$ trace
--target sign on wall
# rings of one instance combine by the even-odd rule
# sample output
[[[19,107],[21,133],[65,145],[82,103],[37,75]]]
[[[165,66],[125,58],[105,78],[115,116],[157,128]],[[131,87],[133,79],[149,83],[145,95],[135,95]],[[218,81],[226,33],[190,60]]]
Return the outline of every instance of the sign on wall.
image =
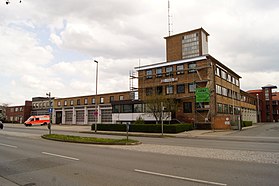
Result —
[[[204,102],[209,102],[210,100],[210,93],[209,88],[196,88],[195,97],[196,95],[196,101],[197,103]]]

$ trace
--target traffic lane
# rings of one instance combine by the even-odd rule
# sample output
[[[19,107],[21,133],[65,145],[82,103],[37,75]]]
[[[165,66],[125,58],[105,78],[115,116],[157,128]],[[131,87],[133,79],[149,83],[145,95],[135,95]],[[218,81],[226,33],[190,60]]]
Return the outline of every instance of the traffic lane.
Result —
[[[158,144],[163,145],[184,146],[189,147],[212,148],[222,149],[239,150],[249,150],[265,152],[279,152],[279,143],[257,142],[233,140],[218,139],[212,138],[207,139],[195,138],[194,139],[190,138],[177,138],[167,137],[163,138],[149,137],[141,137],[129,136],[129,138],[138,140],[146,144]],[[47,129],[38,128],[36,125],[34,128],[29,127],[25,128],[9,128],[1,132],[5,133],[5,131],[18,132],[21,136],[26,133],[29,134],[31,138],[34,133],[39,137],[43,134],[49,134]],[[110,138],[119,139],[126,138],[126,136],[112,135],[104,135],[91,133],[89,134],[85,133],[67,132],[68,131],[53,130],[52,133],[55,133],[67,135],[71,135],[86,136],[102,138]],[[28,135],[23,136],[28,137]]]
[[[28,154],[22,156],[22,153],[19,154],[20,158],[12,161],[10,160],[0,164],[1,170],[0,175],[21,185],[29,184],[46,185],[54,184],[63,185],[72,185],[73,183],[77,183],[77,185],[90,185],[93,183],[99,185],[107,185],[105,184],[114,185],[163,185],[163,183],[180,185],[184,185],[184,182],[180,184],[181,180],[176,180],[164,178],[158,179],[158,184],[151,179],[143,182],[142,180],[137,180],[138,176],[134,176],[135,172],[134,169],[127,169],[126,164],[129,157],[125,154],[124,159],[121,154],[119,158],[112,160],[105,155],[110,154],[116,154],[113,152],[97,154],[91,152],[79,154],[80,157],[84,154],[89,154],[89,157],[84,157],[84,161],[80,163],[68,164],[64,164],[63,161],[71,160],[72,159],[55,156],[51,153],[41,153],[47,157],[40,157],[37,152],[34,152],[32,157]],[[68,154],[69,151],[65,152],[65,150],[59,151],[60,148],[53,144],[50,146],[55,146],[54,149],[49,149],[48,147],[44,147],[45,152],[46,151],[56,152],[56,155],[61,154]],[[18,149],[24,149],[23,144],[30,144],[31,146],[30,140],[21,140],[18,143]],[[35,150],[37,146],[40,147],[43,145],[38,145],[28,148],[27,152],[31,153],[29,149]],[[77,152],[82,152],[82,150],[78,148]],[[94,158],[92,163],[92,153]],[[124,177],[124,175],[129,177],[128,179]],[[89,148],[83,146],[80,148]],[[51,154],[51,157],[47,156],[47,155]],[[60,146],[61,142],[57,144]],[[79,145],[75,148],[81,147]],[[125,166],[123,168],[119,165]],[[12,142],[15,143],[16,139]],[[61,160],[57,160],[61,158]]]
[[[235,161],[228,161],[189,157],[164,155],[164,154],[138,152],[113,149],[107,147],[91,145],[55,143],[50,142],[48,146],[48,141],[36,141],[32,146],[29,141],[21,140],[17,145],[26,144],[31,145],[30,149],[36,150],[35,154],[43,150],[51,153],[72,156],[80,160],[74,163],[45,168],[35,171],[28,171],[20,174],[20,178],[14,175],[13,179],[20,179],[16,181],[24,179],[23,177],[31,178],[41,185],[48,184],[53,184],[53,180],[58,183],[63,183],[60,178],[66,178],[72,181],[70,177],[81,177],[80,183],[87,184],[81,180],[85,179],[91,182],[93,177],[94,182],[103,185],[109,183],[116,183],[113,185],[138,185],[133,183],[152,185],[163,185],[167,184],[185,185],[185,181],[162,177],[156,178],[158,176],[143,174],[134,170],[143,170],[149,172],[153,172],[201,180],[205,180],[218,183],[248,183],[244,185],[256,185],[265,184],[272,185],[277,179],[276,175],[279,165],[251,163]],[[56,159],[62,162],[61,158],[49,156],[41,153],[39,157],[50,159]],[[40,174],[48,174],[53,179],[40,178]],[[154,183],[154,179],[158,179],[158,184]],[[30,183],[28,178],[24,183]],[[233,174],[234,180],[230,177]],[[230,166],[230,170],[226,169]],[[126,174],[129,178],[125,178]],[[264,172],[269,173],[264,175]],[[145,180],[138,179],[139,177]],[[72,161],[67,159],[65,161]],[[214,174],[210,172],[213,170]],[[242,177],[246,175],[249,177]],[[224,173],[230,175],[224,175]],[[69,182],[64,183],[68,184]]]

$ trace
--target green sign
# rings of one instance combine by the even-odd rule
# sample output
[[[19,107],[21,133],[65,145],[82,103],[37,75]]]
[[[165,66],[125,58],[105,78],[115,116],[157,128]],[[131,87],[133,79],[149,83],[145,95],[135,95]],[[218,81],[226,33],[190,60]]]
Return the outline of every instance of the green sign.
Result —
[[[209,88],[196,88],[195,97],[196,95],[196,101],[197,103],[204,102],[209,102],[210,100],[210,93]]]

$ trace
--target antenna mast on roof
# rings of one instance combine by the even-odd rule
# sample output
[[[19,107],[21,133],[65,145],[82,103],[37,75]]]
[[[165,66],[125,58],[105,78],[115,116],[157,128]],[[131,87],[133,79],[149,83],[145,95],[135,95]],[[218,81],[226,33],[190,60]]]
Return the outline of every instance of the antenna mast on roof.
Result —
[[[170,7],[171,9],[170,4],[170,0],[168,0],[168,29],[169,37],[172,33],[172,22],[171,17],[172,19],[171,14]]]

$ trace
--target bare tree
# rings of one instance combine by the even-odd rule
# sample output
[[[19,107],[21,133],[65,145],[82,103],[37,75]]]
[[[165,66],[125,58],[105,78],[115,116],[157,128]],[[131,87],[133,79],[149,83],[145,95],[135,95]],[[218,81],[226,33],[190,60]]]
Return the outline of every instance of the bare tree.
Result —
[[[0,105],[0,119],[1,121],[5,121],[7,119],[6,116],[6,110],[8,106],[8,104],[4,103]]]
[[[156,124],[161,123],[163,119],[167,119],[171,117],[171,113],[176,111],[177,107],[177,105],[175,99],[165,95],[152,95],[148,96],[144,102],[145,102],[146,108],[146,112],[151,114],[155,118],[156,122]]]

